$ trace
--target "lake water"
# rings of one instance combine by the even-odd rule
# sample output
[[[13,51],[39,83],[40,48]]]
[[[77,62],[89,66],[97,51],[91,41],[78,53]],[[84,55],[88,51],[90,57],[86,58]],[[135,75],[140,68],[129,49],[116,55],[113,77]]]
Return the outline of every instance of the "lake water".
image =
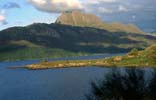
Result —
[[[89,93],[91,88],[90,83],[93,81],[99,80],[103,78],[105,74],[109,72],[112,69],[106,68],[92,67],[72,68],[56,69],[40,70],[36,70],[16,69],[10,69],[7,67],[14,66],[21,66],[25,65],[40,62],[37,60],[33,60],[31,61],[27,61],[7,62],[1,62],[0,65],[0,100],[85,100],[85,95]],[[96,59],[111,56],[113,55],[99,55],[99,56],[79,57],[74,58],[74,57],[67,59]],[[61,60],[66,59],[68,58],[64,58],[62,59],[58,59]],[[53,60],[59,60],[57,59],[50,59]]]

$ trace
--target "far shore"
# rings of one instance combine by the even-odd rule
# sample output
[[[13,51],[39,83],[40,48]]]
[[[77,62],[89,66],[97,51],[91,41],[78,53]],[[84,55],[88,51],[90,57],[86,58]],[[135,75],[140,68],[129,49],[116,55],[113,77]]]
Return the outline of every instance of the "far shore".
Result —
[[[153,46],[148,47],[144,50],[138,51],[140,50],[134,49],[133,49],[128,53],[124,55],[119,55],[111,57],[108,58],[108,57],[98,59],[82,60],[64,60],[50,61],[46,61],[48,60],[35,64],[31,64],[26,66],[20,67],[12,67],[15,68],[24,68],[32,70],[46,69],[57,68],[63,68],[80,67],[94,66],[97,67],[123,67],[140,68],[156,68],[156,45],[151,45]]]
[[[44,63],[38,64],[34,64],[23,67],[21,68],[25,68],[31,70],[39,70],[48,69],[52,69],[67,68],[71,68],[86,67],[103,67],[107,68],[105,67],[112,68],[156,68],[156,66],[150,65],[152,66],[148,65],[139,65],[135,64],[127,65],[118,65],[118,66],[112,63],[109,64],[105,62],[98,60],[100,61],[94,62],[96,61],[82,61],[78,62],[70,61],[64,61],[64,63],[66,63],[67,64],[63,64],[62,62],[57,62],[57,64],[54,64],[52,61],[50,65],[50,63],[45,64],[47,63],[42,64]],[[70,63],[67,63],[65,62],[69,62]]]
[[[87,54],[81,55],[67,56],[56,57],[44,58],[37,58],[23,59],[18,59],[8,60],[10,59],[6,60],[0,60],[0,62],[12,62],[25,61],[39,61],[50,60],[48,61],[52,60],[56,60],[65,59],[69,59],[69,60],[73,58],[82,57],[85,57],[83,58],[88,57],[96,56],[109,55],[122,55],[126,53],[112,53],[114,54],[106,53],[98,53],[96,54]],[[93,58],[92,58],[90,59],[95,59]],[[99,57],[98,59],[100,59]],[[78,59],[79,59],[80,58],[78,58]]]
[[[148,47],[144,50],[138,51],[137,49],[133,49],[128,53],[124,55],[116,56],[108,58],[104,58],[91,60],[70,60],[54,61],[51,62],[47,61],[36,64],[33,64],[25,66],[25,68],[33,70],[42,69],[58,68],[62,68],[79,67],[93,66],[102,67],[121,67],[142,68],[147,68],[151,67],[156,68],[156,45],[151,45],[153,46]]]

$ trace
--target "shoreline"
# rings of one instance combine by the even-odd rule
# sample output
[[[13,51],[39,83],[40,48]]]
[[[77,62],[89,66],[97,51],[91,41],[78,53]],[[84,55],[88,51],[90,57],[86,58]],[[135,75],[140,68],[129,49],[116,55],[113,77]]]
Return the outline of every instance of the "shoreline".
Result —
[[[93,60],[69,60],[59,61],[47,62],[43,62],[36,64],[27,65],[26,68],[29,69],[45,69],[54,68],[77,67],[88,66],[92,66],[109,67],[122,67],[120,66],[129,67],[135,67],[139,68],[142,67],[146,67],[153,66],[153,68],[156,68],[156,46],[154,45],[152,45],[144,50],[138,51],[137,49],[133,49],[128,53],[124,55],[109,57],[109,58],[107,57],[99,59]]]
[[[93,54],[83,55],[79,55],[75,56],[77,55],[73,56],[66,56],[58,57],[44,58],[39,58],[27,59],[23,59],[19,60],[21,59],[9,60],[0,60],[0,63],[7,62],[13,62],[26,61],[42,61],[46,59],[50,60],[48,61],[53,60],[57,60],[55,61],[62,59],[67,59],[71,60],[72,58],[81,57],[85,57],[83,58],[87,57],[96,56],[109,55],[121,55],[126,53],[112,53],[114,54],[106,53],[102,53],[100,54]],[[76,59],[74,60],[78,60],[80,59]],[[95,58],[90,58],[93,59]],[[99,57],[98,59],[100,59]],[[88,60],[89,60],[89,59],[88,58]]]
[[[21,69],[34,70],[43,70],[54,69],[58,69],[71,68],[78,68],[89,67],[93,67],[106,68],[155,68],[156,70],[156,66],[111,66],[99,65],[95,65],[91,66],[87,65],[88,66],[73,66],[65,67],[67,66],[61,67],[51,67],[45,66],[41,68],[42,67],[34,68],[26,66],[18,67],[7,67],[10,69]]]
[[[115,63],[111,63],[103,62],[106,60],[88,60],[90,61],[86,60],[83,60],[74,62],[73,60],[69,61],[63,61],[63,62],[61,61],[51,62],[36,64],[26,65],[28,66],[22,67],[30,70],[37,70],[52,69],[67,68],[71,68],[86,67],[96,67],[111,68],[156,68],[156,65],[141,65],[137,64],[139,65],[135,64],[124,65],[120,64],[122,65],[116,65]]]
[[[154,66],[151,68],[156,68],[156,45],[154,45],[149,47],[144,50],[138,51],[140,50],[134,49],[133,49],[128,53],[124,55],[120,55],[113,56],[113,55],[108,57],[108,56],[103,57],[103,58],[96,59],[92,59],[86,60],[88,59],[80,60],[71,60],[65,59],[53,61],[46,61],[35,64],[31,64],[23,67],[32,70],[44,69],[57,68],[62,68],[79,67],[95,66],[102,67],[121,67],[122,69],[122,66],[127,67],[135,68],[133,67],[141,68],[145,67],[148,68],[150,66]]]

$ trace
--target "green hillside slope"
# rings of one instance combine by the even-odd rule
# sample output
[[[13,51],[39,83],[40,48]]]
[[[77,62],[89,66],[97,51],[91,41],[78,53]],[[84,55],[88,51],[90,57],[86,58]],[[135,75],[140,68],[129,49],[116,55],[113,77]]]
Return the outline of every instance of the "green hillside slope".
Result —
[[[53,24],[49,24],[35,23],[37,24],[33,24],[26,27],[15,27],[0,31],[0,60],[4,61],[5,60],[13,60],[43,58],[48,58],[59,57],[70,56],[87,54],[108,53],[120,53],[127,52],[134,47],[139,49],[143,49],[148,46],[155,43],[156,41],[156,37],[142,34],[138,34],[119,32],[109,32],[105,30],[93,28],[69,26],[67,25]]]

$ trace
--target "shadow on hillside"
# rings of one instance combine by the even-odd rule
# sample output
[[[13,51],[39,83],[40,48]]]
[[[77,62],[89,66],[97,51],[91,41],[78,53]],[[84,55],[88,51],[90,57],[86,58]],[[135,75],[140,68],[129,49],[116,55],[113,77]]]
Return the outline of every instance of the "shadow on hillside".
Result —
[[[103,81],[97,82],[96,83],[94,82],[91,83],[92,90],[90,94],[86,96],[87,100],[156,100],[156,94],[155,96],[156,90],[156,70],[152,72],[152,74],[151,75],[147,75],[147,74],[145,71],[137,69],[128,69],[124,71],[124,75],[122,71],[122,74],[121,75],[121,71],[117,70],[114,71],[114,70],[110,73],[108,73]],[[151,73],[151,71],[147,73]]]
[[[47,24],[39,23],[37,24],[33,24],[26,27],[17,27],[11,28],[1,31],[0,32],[0,42],[7,41],[5,42],[10,43],[10,41],[15,41],[24,40],[40,46],[53,49],[53,48],[62,49],[66,51],[77,53],[81,52],[90,53],[124,53],[130,51],[133,47],[126,48],[129,45],[134,45],[134,47],[139,47],[143,48],[139,45],[141,44],[145,44],[143,46],[149,45],[146,42],[141,40],[140,38],[144,38],[151,41],[155,41],[156,37],[148,36],[141,34],[135,34],[129,33],[129,34],[122,32],[109,32],[105,30],[93,28],[85,27],[75,27],[66,25],[54,24]],[[10,47],[12,48],[5,47],[1,48],[3,51],[8,50],[8,52],[15,51],[17,50],[15,49],[20,49],[22,48],[17,45]],[[125,45],[125,48],[123,47],[124,48],[117,47],[121,44]],[[134,38],[138,37],[138,39],[136,40],[128,38],[128,37],[132,37]],[[109,44],[109,46],[102,46],[105,44]],[[87,44],[85,45],[78,45],[82,43]],[[39,48],[35,48],[33,49],[37,49]],[[89,45],[92,44],[94,45]]]

